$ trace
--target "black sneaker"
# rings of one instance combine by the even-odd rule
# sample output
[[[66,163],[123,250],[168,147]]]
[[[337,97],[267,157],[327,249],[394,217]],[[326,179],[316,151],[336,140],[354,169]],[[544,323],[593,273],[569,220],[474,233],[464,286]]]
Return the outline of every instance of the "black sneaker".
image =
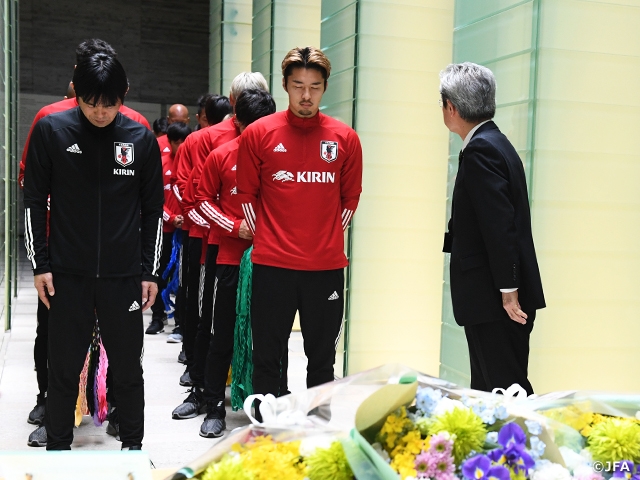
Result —
[[[164,332],[164,324],[162,320],[163,319],[152,319],[152,320],[149,326],[144,333],[148,334],[153,335]]]
[[[27,422],[34,425],[43,425],[45,413],[45,405],[43,402],[42,404],[38,403],[31,411],[28,416]]]
[[[204,412],[206,410],[206,406],[202,389],[196,387],[192,387],[188,396],[183,403],[174,409],[172,413],[172,419],[186,419],[193,418]]]
[[[186,364],[186,353],[182,350],[179,355],[177,361],[182,364]]]
[[[121,451],[138,451],[142,450],[142,445],[135,445],[133,446],[127,447],[123,447],[122,446]]]
[[[119,433],[119,422],[117,410],[114,406],[109,412],[107,417],[108,423],[106,427],[106,432],[107,434],[116,438],[116,440],[120,440]]]
[[[208,413],[200,428],[199,435],[206,438],[216,438],[222,436],[224,431],[226,428],[226,424],[225,419],[226,413],[224,405],[224,399],[213,406],[210,402],[207,409]]]
[[[188,371],[185,371],[181,376],[179,380],[179,384],[182,386],[193,386],[193,384],[190,375]]]
[[[32,447],[46,447],[47,443],[47,434],[46,429],[44,425],[42,425],[35,430],[29,435],[28,440],[28,445]]]

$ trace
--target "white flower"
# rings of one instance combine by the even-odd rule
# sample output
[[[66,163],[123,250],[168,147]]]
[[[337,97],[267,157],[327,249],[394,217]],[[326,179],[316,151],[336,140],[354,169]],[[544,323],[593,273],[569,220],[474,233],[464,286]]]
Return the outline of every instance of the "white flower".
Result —
[[[434,407],[433,414],[435,416],[439,416],[452,411],[456,408],[460,408],[465,410],[469,409],[463,403],[458,400],[454,400],[447,397],[445,397],[440,400],[435,408]]]
[[[316,449],[321,448],[328,449],[336,438],[329,435],[313,435],[315,436],[306,437],[301,440],[299,448],[300,454],[301,456],[306,457],[312,455]]]
[[[558,464],[552,463],[546,463],[535,469],[531,478],[533,480],[572,480],[570,472],[565,468]]]
[[[376,452],[386,463],[390,463],[391,460],[388,453],[385,451],[380,443],[376,442],[371,445]]]
[[[579,466],[584,465],[588,465],[589,461],[585,457],[580,454],[575,452],[569,448],[565,446],[560,446],[559,450],[568,469],[572,471],[576,469]]]
[[[488,432],[486,436],[486,441],[490,443],[494,443],[494,444],[498,442],[498,432]]]

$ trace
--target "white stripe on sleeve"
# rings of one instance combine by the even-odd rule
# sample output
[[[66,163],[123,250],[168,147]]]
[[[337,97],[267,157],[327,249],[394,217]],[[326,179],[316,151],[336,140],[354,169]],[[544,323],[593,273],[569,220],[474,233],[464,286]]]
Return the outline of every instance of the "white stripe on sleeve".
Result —
[[[209,228],[209,223],[201,216],[195,210],[191,210],[190,212],[189,210],[188,216],[193,222],[200,226],[204,227]]]
[[[33,242],[33,235],[31,221],[30,208],[25,208],[25,245],[27,252],[27,258],[31,261],[33,269],[36,269],[35,252]]]
[[[154,250],[154,255],[152,275],[158,276],[158,272],[160,264],[160,260],[162,252],[162,219],[158,219],[158,224],[155,243]]]
[[[206,214],[216,223],[221,227],[229,232],[233,231],[233,222],[227,218],[222,215],[212,207],[209,203],[205,201],[201,204],[201,208],[205,214]]]
[[[179,201],[182,202],[182,198],[179,192],[178,186],[174,184],[172,189],[174,194]]]

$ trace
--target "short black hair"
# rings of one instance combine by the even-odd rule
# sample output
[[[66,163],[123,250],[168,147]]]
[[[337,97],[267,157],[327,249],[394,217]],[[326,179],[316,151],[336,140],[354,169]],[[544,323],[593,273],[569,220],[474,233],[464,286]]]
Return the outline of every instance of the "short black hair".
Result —
[[[167,133],[168,121],[166,117],[160,117],[154,121],[152,126],[154,133],[158,134],[161,133]]]
[[[196,104],[197,104],[197,111],[198,115],[201,115],[205,109],[207,100],[214,95],[210,93],[208,93],[202,95],[198,97]]]
[[[123,67],[117,59],[104,53],[98,53],[80,61],[77,66],[74,72],[73,81],[77,97],[81,99],[88,104],[95,105],[111,106],[116,105],[118,100],[124,103],[124,98],[128,89],[128,82],[126,74]]]
[[[276,104],[271,95],[267,91],[256,89],[247,89],[242,92],[236,101],[235,108],[236,120],[246,127],[257,120],[265,116],[275,113],[276,109]]]
[[[205,107],[205,112],[207,119],[209,125],[214,125],[221,122],[227,114],[233,113],[233,108],[232,108],[228,97],[221,95],[211,95],[207,101]]]
[[[183,122],[174,122],[168,126],[167,131],[167,138],[171,141],[175,142],[180,140],[184,141],[188,135],[192,132],[191,128]]]
[[[84,59],[92,56],[98,53],[103,53],[113,57],[117,57],[117,53],[110,44],[103,40],[99,39],[87,39],[78,45],[76,49],[76,65],[80,63]]]

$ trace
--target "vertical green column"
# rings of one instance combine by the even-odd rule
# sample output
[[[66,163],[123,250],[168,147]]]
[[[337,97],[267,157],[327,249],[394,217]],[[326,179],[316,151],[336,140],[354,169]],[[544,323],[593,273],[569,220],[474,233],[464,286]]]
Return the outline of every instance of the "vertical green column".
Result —
[[[18,53],[17,48],[18,0],[5,0],[2,4],[2,15],[4,31],[2,42],[2,90],[2,96],[3,114],[1,118],[0,128],[4,133],[4,146],[0,172],[4,182],[4,191],[1,197],[0,211],[2,215],[0,222],[1,249],[0,260],[3,264],[1,268],[4,292],[3,300],[4,306],[3,310],[5,329],[11,329],[11,308],[12,298],[16,295],[17,257],[17,139],[18,85]]]
[[[234,77],[241,72],[251,70],[252,8],[253,10],[252,0],[212,0],[210,11],[210,49],[209,76],[210,92],[228,95],[231,83]]]
[[[287,52],[297,46],[318,46],[320,42],[320,0],[253,0],[252,64],[252,71],[260,71],[267,80],[278,110],[286,110],[288,103],[287,96],[281,85],[281,62]]]
[[[532,156],[534,142],[539,0],[487,0],[480,2],[476,0],[455,0],[453,62],[458,63],[467,61],[485,65],[494,72],[497,82],[496,112],[495,121],[517,150],[525,167],[528,182],[531,182]],[[462,385],[468,385],[470,377],[467,345],[463,330],[455,322],[451,305],[449,273],[449,254],[445,257],[440,366],[440,377]],[[452,193],[458,166],[458,154],[463,141],[458,136],[451,134],[447,189],[447,221],[450,216]]]
[[[362,141],[364,163],[362,196],[351,226],[349,247],[350,261],[347,310],[348,360],[345,373],[354,373],[386,363],[399,362],[431,374],[437,375],[439,360],[442,289],[442,220],[445,210],[445,187],[448,134],[438,104],[438,71],[451,62],[453,14],[453,3],[448,0],[425,0],[418,2],[399,2],[392,0],[361,0],[353,1],[323,0],[322,46],[332,62],[333,70],[324,99],[324,111],[353,126]]]

